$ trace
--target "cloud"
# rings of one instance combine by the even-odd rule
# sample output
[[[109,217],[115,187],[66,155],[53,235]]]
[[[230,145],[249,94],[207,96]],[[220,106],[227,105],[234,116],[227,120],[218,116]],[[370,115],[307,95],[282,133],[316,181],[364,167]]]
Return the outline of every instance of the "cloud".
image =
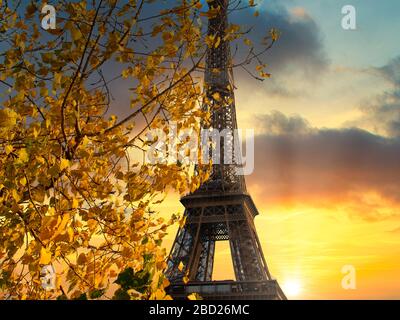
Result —
[[[288,117],[278,112],[259,117],[260,121],[264,120],[264,133],[255,137],[255,172],[247,178],[249,185],[262,185],[263,193],[259,195],[268,203],[298,203],[307,204],[318,207],[334,207],[339,211],[351,212],[351,215],[370,221],[400,217],[400,212],[392,211],[387,212],[387,208],[400,208],[400,138],[387,138],[369,133],[363,130],[354,128],[342,129],[324,129],[312,128],[305,119],[296,116]]]
[[[311,19],[310,15],[308,13],[303,7],[294,7],[292,8],[291,8],[290,12],[294,17],[302,19]]]
[[[299,72],[306,76],[316,76],[325,70],[329,63],[325,53],[323,40],[318,26],[311,16],[306,12],[304,8],[296,7],[289,12],[286,8],[275,1],[269,1],[265,8],[261,10],[258,18],[254,18],[252,10],[242,10],[235,13],[230,18],[232,22],[246,26],[253,27],[253,31],[250,36],[254,44],[258,45],[272,27],[280,30],[281,36],[274,47],[269,51],[266,60],[271,72],[277,74],[287,75],[294,72]]]
[[[301,117],[296,115],[289,117],[278,111],[273,111],[269,114],[265,114],[257,116],[257,121],[262,130],[266,133],[271,135],[290,134],[302,134],[311,133],[312,129],[308,121]]]
[[[379,68],[373,68],[373,71],[379,76],[389,82],[391,88],[376,97],[371,101],[364,103],[362,110],[364,114],[360,122],[369,125],[374,128],[375,131],[393,137],[400,137],[400,56],[397,57],[384,66]]]

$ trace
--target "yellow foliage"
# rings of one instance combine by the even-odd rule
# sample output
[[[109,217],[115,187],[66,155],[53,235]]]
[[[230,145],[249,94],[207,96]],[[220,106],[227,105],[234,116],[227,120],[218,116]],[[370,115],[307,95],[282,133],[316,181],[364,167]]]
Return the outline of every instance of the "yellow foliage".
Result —
[[[77,28],[71,28],[71,35],[73,40],[76,41],[77,41],[82,38],[82,34],[80,30]]]
[[[144,8],[138,11],[135,0],[114,7],[115,1],[93,2],[95,7],[87,5],[87,1],[61,1],[57,3],[57,29],[50,32],[40,30],[34,17],[37,7],[34,1],[22,1],[17,11],[13,1],[0,1],[0,35],[5,40],[0,61],[0,79],[8,91],[1,96],[0,118],[0,270],[9,277],[0,290],[0,298],[55,299],[65,293],[69,299],[84,294],[89,298],[108,297],[110,286],[123,271],[130,270],[136,275],[147,272],[150,279],[166,267],[165,250],[160,246],[170,224],[178,223],[182,228],[187,219],[174,216],[165,223],[154,210],[153,205],[164,198],[169,188],[183,194],[196,189],[208,176],[210,165],[199,169],[199,174],[194,177],[190,163],[144,163],[141,148],[146,151],[150,145],[142,142],[151,127],[165,133],[171,133],[170,122],[179,123],[179,131],[192,130],[197,134],[200,128],[200,119],[210,119],[210,114],[202,109],[203,93],[199,72],[205,65],[207,48],[218,49],[226,42],[239,37],[242,29],[236,25],[227,25],[226,36],[207,35],[200,21],[194,21],[193,16],[201,14],[211,17],[218,13],[219,9],[204,10],[199,0],[188,6],[188,0],[167,1],[168,10],[144,22],[141,15],[151,8],[148,1],[143,1]],[[163,290],[169,283],[164,277],[143,289],[131,288],[125,292],[131,299],[171,299]],[[40,275],[43,265],[55,265],[60,283],[66,288],[63,293],[59,287],[49,293],[41,286]],[[217,91],[212,97],[217,103],[223,99]],[[108,116],[115,111],[115,104],[121,117]],[[123,98],[131,96],[131,101],[127,105]],[[178,269],[185,271],[182,261]],[[216,75],[223,71],[215,68]]]
[[[5,151],[7,155],[11,153],[14,149],[15,148],[11,145],[6,145],[5,147]]]
[[[201,296],[197,293],[193,293],[189,295],[188,294],[188,299],[191,300],[202,300]]]
[[[70,163],[69,164],[69,160],[62,158],[60,161],[60,169],[61,171],[69,167]]]
[[[26,162],[29,160],[29,156],[27,150],[24,148],[21,149],[17,152],[18,156],[18,163],[23,162],[21,163]]]
[[[278,30],[276,29],[271,29],[270,32],[271,39],[274,41],[277,41],[278,40],[280,35]]]
[[[216,93],[213,93],[212,97],[214,97],[212,98],[218,102],[221,101],[221,97],[219,92],[214,92]]]
[[[17,114],[16,112],[12,110],[7,108],[8,109],[0,109],[0,128],[8,128],[12,127],[16,125],[17,118]]]
[[[52,258],[51,254],[46,248],[42,247],[40,253],[40,257],[39,264],[44,265],[48,265],[51,261]]]

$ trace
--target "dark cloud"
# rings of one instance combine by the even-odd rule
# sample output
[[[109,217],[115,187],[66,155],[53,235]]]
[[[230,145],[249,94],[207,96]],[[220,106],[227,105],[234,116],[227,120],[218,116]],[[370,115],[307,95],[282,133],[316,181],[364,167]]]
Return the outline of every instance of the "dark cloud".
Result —
[[[282,114],[276,113],[264,117],[266,133],[255,138],[255,172],[247,178],[250,184],[263,185],[263,192],[262,197],[268,202],[287,202],[308,203],[317,206],[345,205],[353,214],[370,221],[396,216],[400,216],[399,212],[387,213],[383,214],[381,205],[388,203],[400,205],[400,138],[386,138],[358,129],[322,129],[310,128],[306,120],[296,117],[286,117]],[[378,199],[372,200],[365,196],[373,194]],[[279,128],[277,136],[275,128]],[[273,128],[271,133],[268,128]]]
[[[257,121],[261,126],[262,130],[266,132],[271,135],[277,135],[284,134],[288,135],[295,134],[302,134],[309,133],[312,129],[308,121],[301,117],[296,115],[289,117],[278,111],[273,111],[269,114],[265,114],[257,116]]]
[[[266,85],[253,80],[244,70],[236,69],[235,76],[241,82],[239,86],[245,90],[248,84],[252,86],[254,90],[262,90],[271,95],[290,97],[295,97],[300,94],[305,95],[304,91],[292,86],[288,86],[285,82],[286,77],[290,78],[291,75],[301,73],[302,77],[311,81],[326,68],[328,62],[324,52],[324,48],[319,29],[314,20],[307,15],[295,15],[291,13],[277,1],[269,1],[266,7],[266,11],[260,11],[259,17],[255,18],[253,9],[239,10],[232,13],[229,18],[231,23],[239,24],[253,29],[249,36],[257,48],[261,50],[261,42],[271,28],[277,28],[281,33],[281,37],[274,47],[266,54],[265,61],[268,65],[268,71],[274,75]],[[113,94],[113,102],[110,112],[115,113],[120,117],[124,117],[132,111],[128,108],[130,99],[129,89],[133,85],[127,81],[118,80],[110,83],[110,89]],[[177,1],[167,0],[169,1],[157,1],[153,3],[147,3],[142,14],[144,18],[157,14],[161,9],[170,8],[177,4]],[[107,80],[111,79],[120,74],[122,66],[111,63],[105,66],[104,71]],[[240,61],[247,47],[241,42],[237,60]],[[202,17],[204,33],[207,26],[206,17]],[[154,47],[158,44],[157,40],[145,45]],[[149,20],[145,27],[150,28],[155,21]],[[232,43],[232,52],[235,52],[235,45]]]
[[[396,58],[391,60],[388,64],[380,68],[377,68],[382,74],[384,76],[389,80],[396,84],[396,85],[400,86],[400,56]]]
[[[392,86],[392,88],[384,92],[373,100],[365,104],[362,108],[365,114],[361,122],[363,122],[373,126],[377,131],[393,137],[400,137],[400,56],[390,61],[387,65],[373,70],[389,82]]]
[[[301,73],[306,79],[310,81],[327,68],[328,62],[324,49],[324,46],[319,27],[313,19],[307,14],[298,9],[292,12],[290,12],[276,1],[269,1],[266,7],[267,11],[260,11],[259,17],[255,18],[252,10],[245,10],[239,11],[230,17],[231,21],[253,28],[250,37],[255,45],[259,45],[270,29],[275,28],[279,30],[281,34],[280,39],[268,53],[265,59],[273,76],[280,75],[280,79],[294,73]],[[287,89],[281,90],[285,87],[276,83],[270,87],[274,94],[285,94]]]

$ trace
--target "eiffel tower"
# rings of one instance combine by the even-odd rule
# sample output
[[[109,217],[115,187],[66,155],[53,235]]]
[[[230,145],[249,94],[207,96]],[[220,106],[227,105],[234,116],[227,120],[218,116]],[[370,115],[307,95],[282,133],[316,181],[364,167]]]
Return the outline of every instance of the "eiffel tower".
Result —
[[[168,293],[176,299],[184,299],[191,293],[197,292],[205,299],[231,300],[236,299],[262,300],[269,299],[287,299],[276,281],[271,278],[254,225],[254,217],[259,214],[251,197],[247,192],[243,175],[238,174],[239,164],[239,145],[234,134],[231,134],[222,145],[221,138],[219,147],[220,159],[229,154],[234,161],[221,161],[217,164],[213,164],[210,178],[192,193],[183,197],[181,201],[185,208],[186,224],[178,232],[171,250],[166,275],[170,282]],[[221,42],[208,49],[206,59],[205,90],[207,98],[203,108],[209,108],[211,119],[207,126],[220,131],[227,130],[233,133],[237,129],[237,124],[233,90],[234,86],[229,43],[224,38],[228,22],[227,15],[229,0],[213,0],[207,2],[210,8],[219,9],[215,15],[208,20],[208,34]],[[212,281],[215,241],[229,240],[235,276],[235,281]]]

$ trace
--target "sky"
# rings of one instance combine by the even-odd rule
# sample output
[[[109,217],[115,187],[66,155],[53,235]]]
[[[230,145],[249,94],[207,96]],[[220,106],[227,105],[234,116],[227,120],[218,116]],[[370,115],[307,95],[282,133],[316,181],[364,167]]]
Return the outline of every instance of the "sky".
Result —
[[[252,41],[256,43],[269,27],[280,29],[281,38],[264,59],[273,77],[263,82],[258,82],[235,70],[236,102],[239,128],[255,128],[255,169],[253,174],[246,177],[247,186],[260,212],[255,222],[269,268],[290,299],[400,299],[400,82],[400,48],[398,44],[400,2],[396,0],[303,0],[269,1],[259,1],[260,16],[255,20],[251,13],[240,13],[231,17],[236,23],[256,25]],[[233,277],[229,248],[226,243],[218,243],[213,278],[221,280]],[[343,5],[352,5],[356,8],[357,30],[344,30],[341,25]],[[161,208],[165,212],[183,211],[178,196],[171,194]],[[346,265],[355,269],[355,289],[345,289],[342,285]],[[176,230],[171,230],[165,246],[171,245]]]

